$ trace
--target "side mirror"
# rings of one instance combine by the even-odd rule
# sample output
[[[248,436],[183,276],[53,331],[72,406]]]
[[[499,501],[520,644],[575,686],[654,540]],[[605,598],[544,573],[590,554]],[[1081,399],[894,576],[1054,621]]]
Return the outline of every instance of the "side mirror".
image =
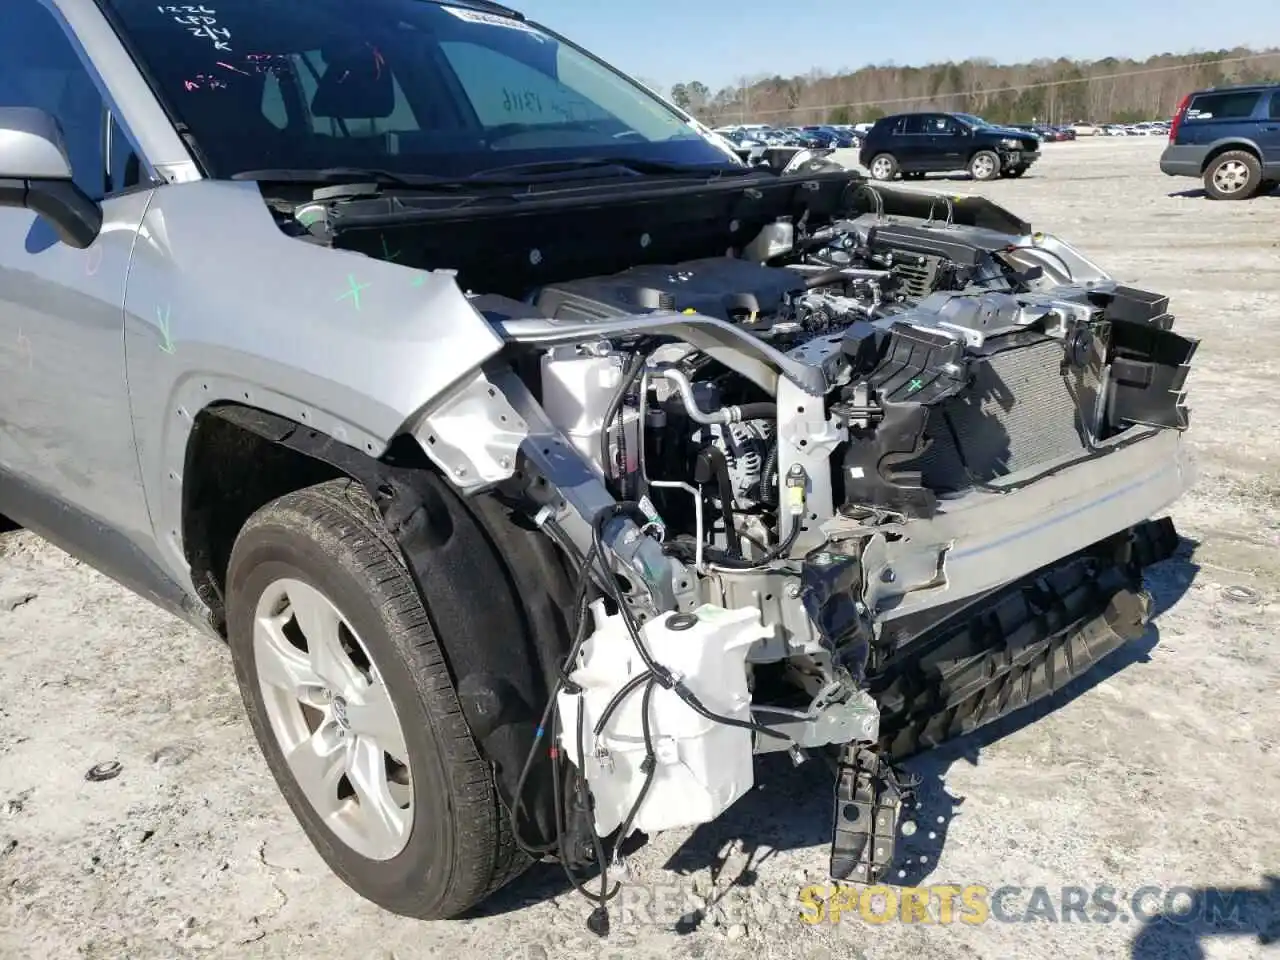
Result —
[[[26,208],[46,220],[64,243],[79,249],[87,248],[99,235],[103,220],[101,207],[84,193],[72,180],[72,170],[61,132],[55,119],[43,110],[23,107],[0,107],[0,207]]]

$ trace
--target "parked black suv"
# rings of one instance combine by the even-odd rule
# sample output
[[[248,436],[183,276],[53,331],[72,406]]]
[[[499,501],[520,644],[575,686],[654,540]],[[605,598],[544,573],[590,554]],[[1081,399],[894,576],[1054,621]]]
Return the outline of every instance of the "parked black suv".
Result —
[[[1207,195],[1216,200],[1242,200],[1273,189],[1280,180],[1280,85],[1270,84],[1211,89],[1193,92],[1181,100],[1170,127],[1169,142],[1161,157],[1159,168],[1168,175],[1202,178]]]
[[[1039,141],[1033,134],[992,124],[969,114],[943,113],[907,113],[888,116],[877,121],[864,139],[860,154],[860,162],[876,180],[891,180],[901,173],[904,179],[919,179],[929,172],[968,171],[975,179],[985,181],[1022,175],[1039,156]]]

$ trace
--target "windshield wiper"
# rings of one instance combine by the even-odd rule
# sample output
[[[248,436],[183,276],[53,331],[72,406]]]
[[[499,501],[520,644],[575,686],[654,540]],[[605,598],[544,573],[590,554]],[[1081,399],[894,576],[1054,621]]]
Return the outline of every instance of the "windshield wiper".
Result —
[[[231,179],[271,182],[332,185],[334,189],[359,185],[386,186],[411,190],[457,192],[484,187],[530,187],[542,183],[554,183],[563,179],[555,175],[598,169],[618,169],[641,175],[695,176],[713,179],[724,175],[735,176],[760,173],[757,169],[727,165],[689,164],[636,158],[585,157],[560,160],[537,161],[485,169],[459,177],[424,174],[405,174],[377,168],[337,167],[314,169],[268,168],[238,172]]]
[[[509,182],[508,174],[535,176],[539,174],[565,173],[593,169],[618,168],[642,175],[689,175],[713,177],[723,175],[738,175],[755,172],[749,167],[729,164],[719,165],[682,163],[677,162],[630,157],[589,156],[578,158],[528,162],[481,170],[466,178],[470,183]]]
[[[232,175],[232,180],[273,181],[282,182],[347,184],[352,183],[370,183],[411,188],[438,186],[458,186],[464,182],[457,178],[426,175],[402,174],[382,169],[354,167],[332,167],[320,169],[262,169],[243,171]]]

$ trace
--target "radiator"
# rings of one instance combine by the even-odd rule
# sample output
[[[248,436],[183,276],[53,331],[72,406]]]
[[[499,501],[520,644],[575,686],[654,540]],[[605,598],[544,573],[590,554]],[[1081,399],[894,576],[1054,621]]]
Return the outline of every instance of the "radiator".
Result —
[[[920,470],[923,484],[941,494],[962,490],[978,482],[987,482],[1071,454],[1082,455],[1087,451],[1071,383],[1059,372],[1063,349],[1057,341],[1049,340],[997,353],[976,365],[973,383],[967,391],[932,408],[926,426],[926,436],[932,443],[912,464],[904,464],[899,469]]]

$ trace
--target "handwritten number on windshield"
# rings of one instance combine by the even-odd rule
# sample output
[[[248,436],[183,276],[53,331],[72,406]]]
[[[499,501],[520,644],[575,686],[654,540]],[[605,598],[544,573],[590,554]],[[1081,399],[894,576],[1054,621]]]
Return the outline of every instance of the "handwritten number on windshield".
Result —
[[[503,107],[507,113],[534,113],[541,114],[544,109],[539,95],[531,91],[519,91],[503,87]]]
[[[171,16],[175,22],[185,27],[192,36],[212,41],[214,51],[231,52],[230,40],[231,36],[230,31],[219,26],[215,8],[202,5],[161,5],[156,8],[163,14]]]

